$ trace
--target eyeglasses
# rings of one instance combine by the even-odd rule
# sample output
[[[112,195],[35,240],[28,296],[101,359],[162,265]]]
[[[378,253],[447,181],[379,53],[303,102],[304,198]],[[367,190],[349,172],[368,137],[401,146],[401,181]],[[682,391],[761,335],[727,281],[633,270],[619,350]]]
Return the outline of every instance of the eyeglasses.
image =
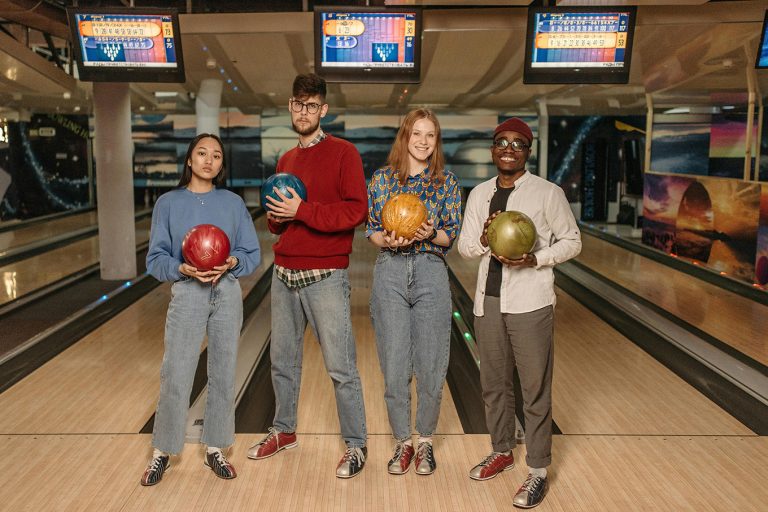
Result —
[[[308,114],[314,114],[318,112],[323,105],[313,102],[309,103],[305,103],[299,100],[291,99],[290,102],[291,108],[293,112],[300,113],[306,107]]]
[[[499,150],[503,150],[509,146],[511,146],[512,150],[516,152],[520,152],[526,149],[530,148],[530,146],[516,139],[512,141],[508,141],[508,139],[500,138],[493,141],[493,147]]]

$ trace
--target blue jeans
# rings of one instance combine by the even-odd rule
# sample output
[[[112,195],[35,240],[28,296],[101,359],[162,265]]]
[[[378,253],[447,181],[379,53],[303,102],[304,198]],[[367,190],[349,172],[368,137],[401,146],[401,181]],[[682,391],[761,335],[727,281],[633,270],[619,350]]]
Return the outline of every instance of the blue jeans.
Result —
[[[451,298],[446,265],[441,257],[428,253],[411,254],[382,251],[376,261],[370,305],[380,364],[385,380],[385,397],[391,429],[396,439],[403,440],[411,437],[411,380],[415,373],[418,399],[416,418],[416,429],[422,436],[431,436],[436,428],[440,410],[442,391],[449,361],[451,322]]]
[[[184,442],[191,389],[204,335],[208,335],[207,363],[208,377],[208,391],[201,442],[207,445],[224,448],[234,444],[234,388],[236,359],[243,314],[241,289],[238,280],[227,272],[216,285],[202,283],[195,279],[188,278],[172,283],[172,297],[167,313],[165,331],[165,349],[161,371],[160,395],[155,418],[153,433],[153,446],[165,452],[176,454],[181,452]]]
[[[350,295],[351,289],[347,269],[338,269],[325,279],[301,288],[289,288],[273,273],[271,293],[272,307],[271,361],[272,365],[272,379],[276,402],[274,426],[279,432],[295,432],[297,425],[297,411],[301,377],[304,333],[308,322],[319,341],[326,369],[333,382],[339,420],[342,436],[349,447],[362,447],[366,445],[366,422],[361,383],[356,361],[356,350],[350,315]]]

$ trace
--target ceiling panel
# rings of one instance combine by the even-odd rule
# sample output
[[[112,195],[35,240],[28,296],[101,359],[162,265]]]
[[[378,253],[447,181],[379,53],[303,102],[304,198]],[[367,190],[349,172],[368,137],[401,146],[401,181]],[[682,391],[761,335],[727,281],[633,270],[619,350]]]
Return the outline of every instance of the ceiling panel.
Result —
[[[768,93],[768,71],[754,71],[755,53],[768,0],[722,2],[680,1],[613,1],[609,3],[639,5],[630,83],[625,85],[522,85],[527,8],[523,7],[501,7],[531,2],[440,2],[452,6],[496,6],[487,8],[441,9],[436,2],[411,2],[425,7],[421,84],[329,84],[329,99],[334,109],[353,112],[370,111],[397,114],[420,104],[459,111],[478,109],[535,112],[541,102],[546,103],[548,111],[579,114],[643,112],[646,93],[652,93],[655,103],[713,103],[735,92],[745,96],[750,78],[755,80],[760,98]],[[132,84],[132,106],[149,110],[194,112],[194,97],[202,81],[213,77],[232,81],[225,86],[221,105],[250,113],[284,110],[295,74],[313,70],[312,12],[286,13],[182,14],[181,23],[187,79],[186,84]],[[0,103],[25,103],[34,109],[73,108],[77,103],[87,110],[91,84],[75,82],[54,65],[0,33]],[[604,2],[567,0],[557,5],[600,5]],[[176,92],[175,100],[157,99],[155,92]],[[73,99],[62,100],[63,90],[71,88]]]

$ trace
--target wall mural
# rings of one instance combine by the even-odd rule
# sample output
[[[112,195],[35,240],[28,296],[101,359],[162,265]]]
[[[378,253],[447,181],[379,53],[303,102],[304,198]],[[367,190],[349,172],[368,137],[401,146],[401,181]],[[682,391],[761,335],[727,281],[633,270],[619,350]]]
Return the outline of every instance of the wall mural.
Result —
[[[761,205],[767,201],[768,185],[732,180],[695,176],[678,176],[647,173],[645,181],[644,202],[644,217],[642,233],[643,243],[672,255],[704,264],[711,269],[737,279],[760,285],[765,285],[765,278],[757,275],[757,260],[768,251],[765,232],[768,206]],[[765,233],[758,242],[758,232]]]
[[[87,116],[50,114],[46,115],[33,115],[29,121],[9,122],[5,128],[7,144],[0,148],[0,188],[3,192],[0,208],[0,219],[27,219],[48,214],[83,208],[90,205],[90,184],[88,165],[90,142]]]
[[[264,179],[275,172],[277,161],[287,151],[296,146],[297,137],[291,126],[290,115],[260,116],[223,112],[220,117],[221,135],[227,150],[229,176],[228,185],[232,187],[259,186]],[[134,183],[138,187],[172,187],[178,182],[188,142],[195,134],[195,115],[138,115],[133,117],[133,134],[135,149]],[[513,115],[513,113],[476,115],[438,114],[442,130],[444,151],[448,169],[456,174],[463,186],[471,187],[497,174],[492,163],[490,149],[491,135],[495,126]],[[374,171],[384,164],[399,127],[402,117],[397,115],[362,115],[329,113],[322,121],[323,131],[347,139],[356,146],[361,155],[366,176],[370,177]],[[537,173],[536,143],[534,139],[533,154],[528,163],[528,170]],[[538,131],[537,117],[523,117],[530,124],[535,138]]]

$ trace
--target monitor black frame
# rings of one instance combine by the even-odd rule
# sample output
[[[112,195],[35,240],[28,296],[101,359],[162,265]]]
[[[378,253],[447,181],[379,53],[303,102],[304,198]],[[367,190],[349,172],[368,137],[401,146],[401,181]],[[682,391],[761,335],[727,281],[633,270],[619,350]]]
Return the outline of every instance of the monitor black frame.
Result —
[[[762,66],[760,63],[761,54],[764,47],[764,45],[768,44],[768,36],[766,33],[768,30],[768,10],[766,10],[763,21],[761,35],[759,44],[757,49],[757,53],[755,61],[755,69],[768,69],[768,62]]]
[[[73,53],[78,67],[80,81],[104,82],[173,83],[186,83],[178,8],[133,7],[118,8],[114,7],[92,8],[67,7],[66,12],[72,38]],[[83,48],[79,30],[77,26],[76,15],[114,15],[137,16],[145,15],[152,16],[164,15],[171,17],[174,34],[173,38],[175,47],[176,59],[176,67],[132,67],[129,62],[124,66],[85,66],[83,56]]]
[[[528,12],[523,84],[625,84],[629,82],[634,35],[637,13],[637,6],[580,6],[576,7],[529,7]],[[587,67],[549,68],[534,68],[532,64],[534,45],[534,40],[536,36],[536,15],[543,13],[625,13],[629,14],[628,20],[627,41],[625,52],[624,67]]]
[[[349,83],[421,83],[421,57],[423,28],[423,11],[421,7],[411,6],[392,7],[316,6],[314,10],[313,32],[315,63],[315,72],[328,82]],[[356,67],[342,68],[323,65],[322,56],[323,38],[322,13],[347,13],[351,14],[378,13],[415,13],[414,68],[396,68]]]

